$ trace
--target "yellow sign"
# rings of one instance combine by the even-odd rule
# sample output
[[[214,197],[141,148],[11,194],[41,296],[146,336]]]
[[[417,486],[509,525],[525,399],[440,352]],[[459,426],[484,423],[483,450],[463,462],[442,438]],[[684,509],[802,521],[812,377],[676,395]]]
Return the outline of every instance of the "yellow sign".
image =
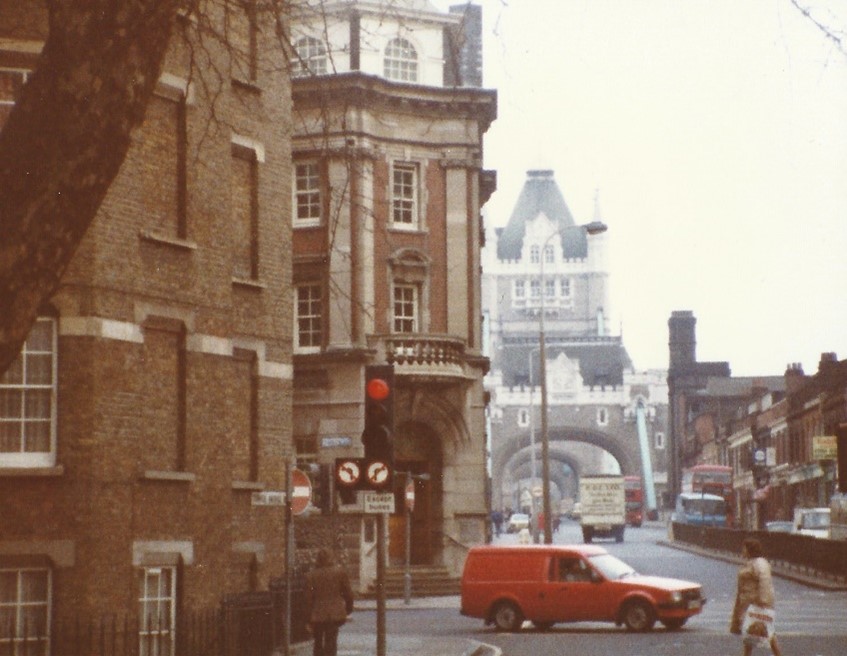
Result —
[[[812,451],[812,460],[835,460],[837,457],[837,443],[836,436],[832,435],[824,436],[813,436]]]

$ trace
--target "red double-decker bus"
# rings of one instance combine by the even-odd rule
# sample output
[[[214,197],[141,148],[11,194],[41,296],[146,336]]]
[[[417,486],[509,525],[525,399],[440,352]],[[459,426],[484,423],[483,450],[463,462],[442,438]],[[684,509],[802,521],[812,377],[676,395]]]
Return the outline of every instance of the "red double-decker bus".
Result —
[[[714,494],[723,498],[726,502],[727,526],[734,526],[734,515],[735,509],[734,492],[732,482],[732,468],[727,466],[708,464],[702,464],[683,470],[681,485],[681,492]]]
[[[627,524],[634,527],[641,527],[643,520],[643,505],[644,507],[642,482],[640,476],[624,476],[626,519]]]

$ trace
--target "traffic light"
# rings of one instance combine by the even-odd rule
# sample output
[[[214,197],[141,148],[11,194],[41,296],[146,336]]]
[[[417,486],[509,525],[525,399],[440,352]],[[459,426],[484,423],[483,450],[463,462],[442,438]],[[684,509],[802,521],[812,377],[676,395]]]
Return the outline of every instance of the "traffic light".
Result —
[[[365,367],[365,426],[362,435],[362,441],[365,451],[365,457],[367,461],[384,463],[389,469],[393,468],[394,396],[394,371],[392,365],[371,365]]]

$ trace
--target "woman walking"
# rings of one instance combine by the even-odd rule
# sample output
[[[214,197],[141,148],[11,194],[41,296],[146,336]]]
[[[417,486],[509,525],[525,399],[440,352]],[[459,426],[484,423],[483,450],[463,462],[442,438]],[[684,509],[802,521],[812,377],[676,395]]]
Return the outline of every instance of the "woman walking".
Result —
[[[334,564],[331,554],[327,549],[320,549],[317,554],[314,569],[307,574],[306,600],[309,610],[310,623],[314,637],[313,656],[336,656],[339,629],[353,609],[353,596],[349,579],[345,570],[340,566]]]
[[[750,656],[754,647],[762,642],[769,643],[773,656],[781,656],[781,652],[773,627],[773,612],[775,597],[770,565],[764,557],[761,544],[756,538],[746,538],[742,545],[742,555],[745,560],[738,572],[737,590],[730,628],[731,633],[738,635],[745,631],[743,638],[743,656]],[[754,605],[766,610],[759,613],[760,619],[758,623],[761,630],[751,630],[750,624],[757,624],[749,619],[745,622],[748,612]],[[770,631],[766,631],[766,622],[771,622]]]

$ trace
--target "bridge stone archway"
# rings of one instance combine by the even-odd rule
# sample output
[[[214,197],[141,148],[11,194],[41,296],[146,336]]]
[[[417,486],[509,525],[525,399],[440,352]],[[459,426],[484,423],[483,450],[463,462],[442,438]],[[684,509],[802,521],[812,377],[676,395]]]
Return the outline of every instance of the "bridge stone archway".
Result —
[[[558,462],[569,465],[577,478],[584,473],[578,459],[567,453],[566,444],[583,443],[595,446],[609,453],[618,462],[622,475],[640,475],[641,461],[639,443],[628,430],[621,435],[596,429],[576,426],[556,426],[548,429],[549,449],[551,463]],[[502,497],[505,481],[530,477],[526,468],[530,462],[532,446],[528,430],[515,435],[501,443],[493,445],[492,454],[492,489],[495,495],[493,501],[495,505],[510,501]],[[564,484],[558,471],[562,467],[551,467],[551,483],[562,489]],[[541,449],[540,436],[536,435],[536,456],[538,460],[538,476],[541,471]]]

